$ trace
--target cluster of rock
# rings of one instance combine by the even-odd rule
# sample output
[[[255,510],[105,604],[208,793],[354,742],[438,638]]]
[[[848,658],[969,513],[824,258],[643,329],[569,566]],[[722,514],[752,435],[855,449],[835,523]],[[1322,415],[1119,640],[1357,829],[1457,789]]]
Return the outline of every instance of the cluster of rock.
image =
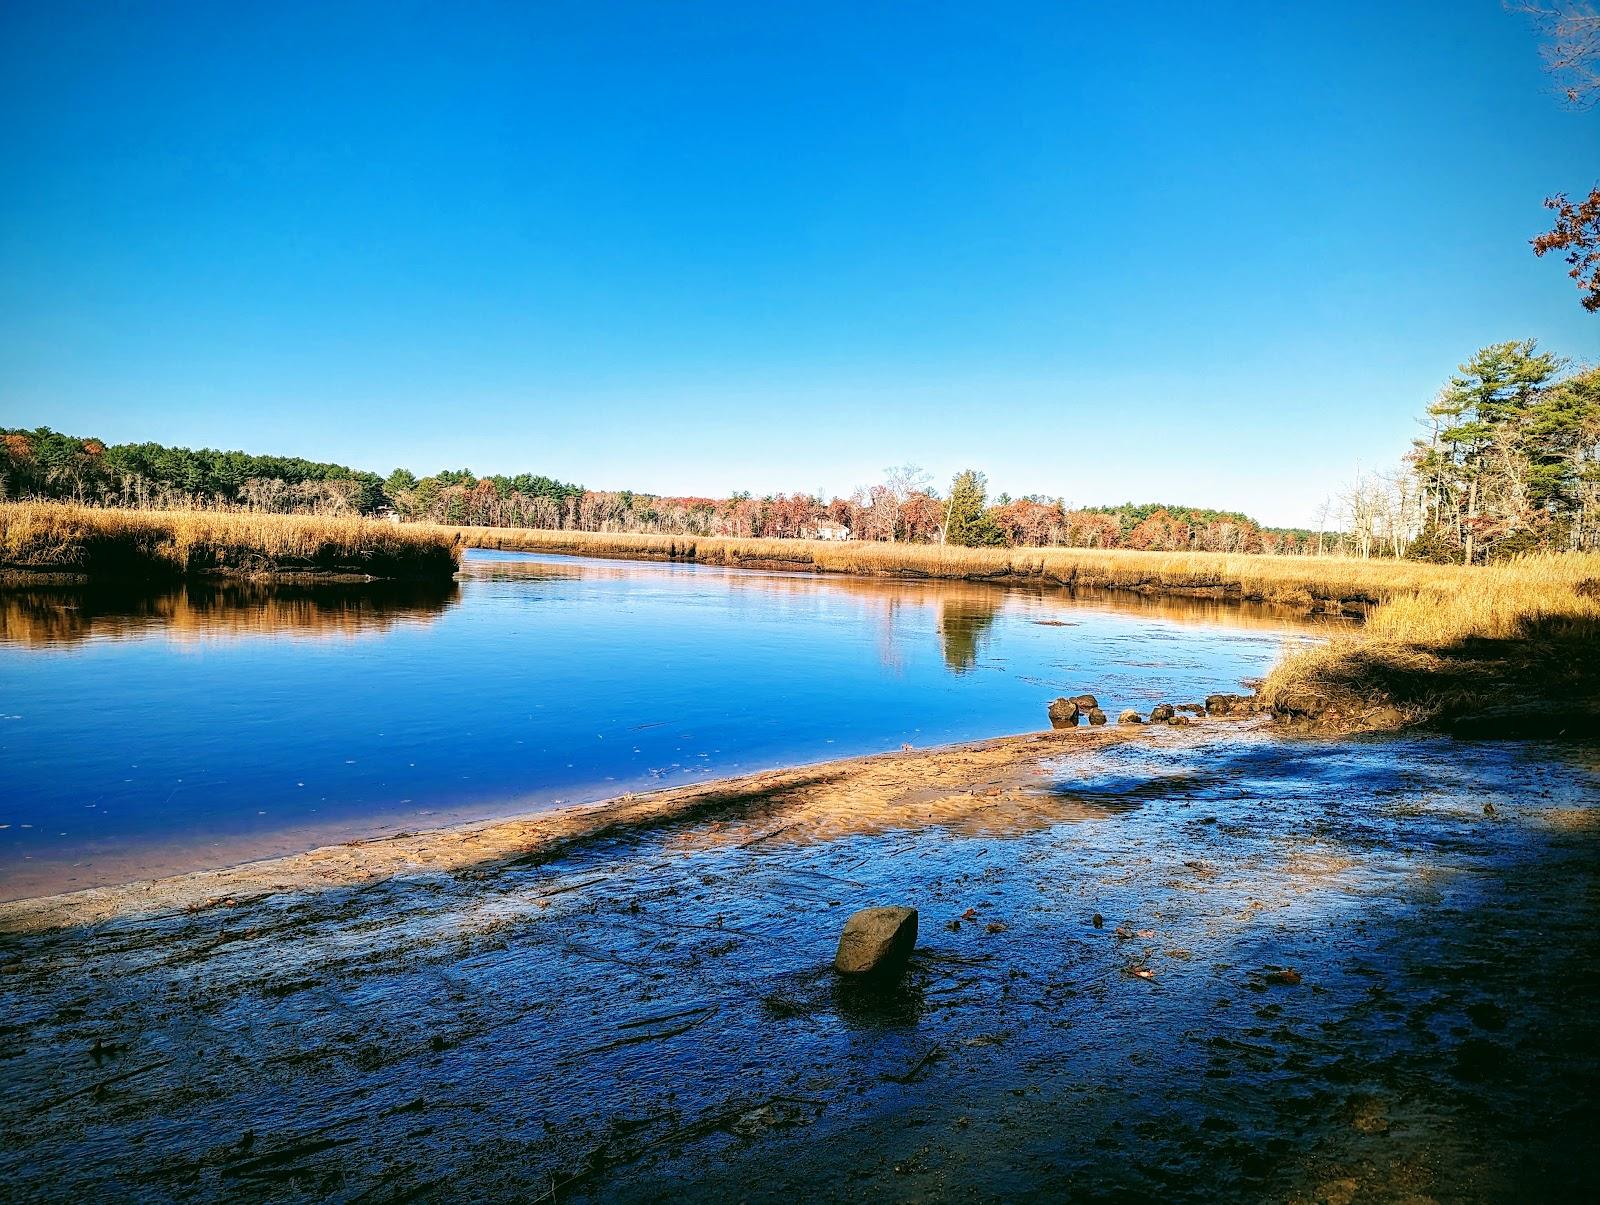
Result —
[[[1253,714],[1262,708],[1254,695],[1213,694],[1206,697],[1205,703],[1159,704],[1153,708],[1147,720],[1135,709],[1127,709],[1120,713],[1117,723],[1127,725],[1163,723],[1174,726],[1184,726],[1193,722],[1190,716],[1237,716]],[[1048,713],[1052,727],[1058,729],[1077,726],[1085,717],[1093,725],[1104,725],[1108,719],[1093,695],[1085,694],[1069,698],[1058,698],[1049,704]]]
[[[1052,727],[1056,729],[1074,727],[1086,718],[1090,725],[1100,726],[1107,723],[1107,717],[1093,694],[1083,694],[1070,698],[1058,698],[1049,705],[1048,712]]]

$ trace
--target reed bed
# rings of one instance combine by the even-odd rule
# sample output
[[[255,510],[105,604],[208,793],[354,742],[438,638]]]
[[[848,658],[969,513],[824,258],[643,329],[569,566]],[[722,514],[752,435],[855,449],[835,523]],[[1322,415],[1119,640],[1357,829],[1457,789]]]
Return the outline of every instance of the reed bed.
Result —
[[[1393,728],[1471,714],[1531,707],[1570,712],[1594,711],[1600,684],[1600,554],[1550,554],[1545,552],[1473,570],[1448,592],[1408,591],[1387,599],[1358,630],[1288,658],[1273,671],[1261,689],[1262,700],[1278,714],[1350,729]]]
[[[1358,611],[1403,594],[1446,596],[1474,572],[1461,567],[1390,561],[1176,552],[1050,548],[972,548],[872,542],[665,536],[466,527],[449,529],[467,546],[635,559],[680,560],[728,566],[784,568],[859,575],[981,580],[1027,580],[1087,588],[1212,595],[1311,608]]]
[[[256,575],[304,574],[414,580],[448,580],[458,567],[459,544],[444,530],[403,526],[363,519],[216,511],[137,511],[95,508],[60,502],[0,502],[0,569],[9,573],[67,575],[92,579],[174,577],[205,574]]]

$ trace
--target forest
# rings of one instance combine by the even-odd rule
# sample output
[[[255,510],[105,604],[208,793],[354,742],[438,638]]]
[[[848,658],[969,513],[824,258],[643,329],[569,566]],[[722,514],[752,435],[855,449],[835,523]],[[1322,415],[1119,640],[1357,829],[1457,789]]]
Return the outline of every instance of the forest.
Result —
[[[1171,504],[1075,506],[1045,495],[991,497],[982,472],[959,472],[942,494],[915,465],[887,469],[879,482],[830,499],[802,492],[717,498],[593,490],[538,474],[478,476],[466,468],[420,476],[402,467],[387,475],[303,459],[140,443],[113,445],[48,429],[0,429],[0,499],[41,498],[137,509],[218,509],[327,515],[380,515],[411,522],[574,531],[763,538],[813,537],[980,546],[1107,548],[1289,555],[1343,555],[1482,564],[1524,551],[1600,549],[1600,369],[1572,366],[1526,339],[1486,346],[1458,368],[1423,414],[1425,433],[1389,473],[1362,475],[1323,507],[1315,529],[1269,528],[1238,512]]]

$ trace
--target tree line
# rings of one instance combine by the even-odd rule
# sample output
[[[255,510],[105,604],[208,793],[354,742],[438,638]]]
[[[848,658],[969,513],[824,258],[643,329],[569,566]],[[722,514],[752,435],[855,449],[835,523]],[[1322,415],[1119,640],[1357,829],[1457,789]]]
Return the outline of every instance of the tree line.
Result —
[[[61,498],[91,505],[143,508],[233,508],[254,511],[340,515],[391,515],[401,520],[461,525],[768,538],[832,535],[859,539],[967,545],[1060,546],[1300,554],[1319,549],[1319,537],[1307,530],[1266,528],[1242,513],[1176,505],[1142,504],[1077,508],[1041,495],[989,498],[984,474],[971,470],[957,474],[945,495],[934,489],[927,474],[911,465],[886,470],[883,481],[840,498],[797,492],[759,497],[743,491],[724,498],[593,490],[538,474],[479,476],[464,468],[421,477],[402,467],[384,477],[372,472],[298,458],[139,443],[115,445],[42,428],[0,430],[0,498]]]

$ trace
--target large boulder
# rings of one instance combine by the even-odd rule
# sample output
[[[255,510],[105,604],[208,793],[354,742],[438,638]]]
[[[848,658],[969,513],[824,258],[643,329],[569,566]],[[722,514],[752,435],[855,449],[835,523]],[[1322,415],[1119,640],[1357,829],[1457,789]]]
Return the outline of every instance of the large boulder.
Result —
[[[1151,723],[1169,722],[1176,714],[1175,709],[1172,705],[1163,703],[1152,709],[1149,719]]]
[[[1088,712],[1099,707],[1098,701],[1094,695],[1087,693],[1072,697],[1069,701],[1075,703],[1081,711]]]
[[[1118,716],[1118,724],[1125,724],[1138,725],[1144,723],[1143,719],[1137,711],[1132,709],[1126,709]]]
[[[1065,698],[1058,698],[1049,705],[1048,714],[1052,727],[1057,729],[1071,727],[1078,725],[1081,715],[1078,704],[1072,700]]]
[[[845,975],[893,974],[903,968],[916,944],[918,915],[916,909],[900,906],[882,906],[861,909],[848,918],[841,934],[834,966],[837,971]]]
[[[1096,726],[1106,725],[1107,721],[1106,713],[1097,706],[1093,706],[1088,711],[1088,720],[1089,724]]]

